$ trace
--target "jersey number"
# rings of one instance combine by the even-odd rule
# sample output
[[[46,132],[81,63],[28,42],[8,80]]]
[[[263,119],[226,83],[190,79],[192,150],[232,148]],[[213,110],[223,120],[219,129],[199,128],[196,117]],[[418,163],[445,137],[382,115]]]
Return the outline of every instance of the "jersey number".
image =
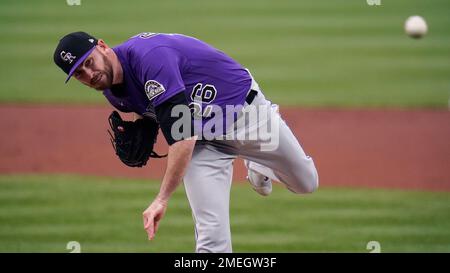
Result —
[[[202,103],[210,104],[216,97],[217,91],[213,85],[208,84],[204,85],[201,83],[197,83],[194,87],[191,93],[191,98],[192,102],[189,105],[191,113],[194,118],[209,117],[212,111],[212,106],[208,105],[202,110]]]

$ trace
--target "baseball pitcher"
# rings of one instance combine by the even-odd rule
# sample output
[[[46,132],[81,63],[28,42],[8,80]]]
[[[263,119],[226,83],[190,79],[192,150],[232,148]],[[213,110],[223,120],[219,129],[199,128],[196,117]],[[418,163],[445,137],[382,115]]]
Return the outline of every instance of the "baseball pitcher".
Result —
[[[136,121],[124,121],[116,110],[109,117],[111,140],[116,154],[123,163],[131,167],[143,167],[150,157],[156,158],[163,157],[154,151],[153,147],[160,129],[169,146],[166,170],[158,194],[143,213],[143,224],[150,240],[154,238],[167,207],[172,194],[182,181],[193,213],[196,241],[196,252],[232,252],[229,216],[229,202],[234,158],[242,157],[248,170],[247,178],[255,191],[265,196],[272,192],[272,181],[279,181],[294,193],[310,193],[318,189],[318,174],[311,157],[307,156],[298,141],[280,115],[277,106],[268,101],[250,72],[226,54],[200,40],[180,34],[141,33],[112,48],[103,41],[83,32],[74,32],[65,36],[60,40],[54,53],[54,62],[68,75],[66,82],[72,77],[91,88],[101,91],[110,103],[119,111],[136,113]]]

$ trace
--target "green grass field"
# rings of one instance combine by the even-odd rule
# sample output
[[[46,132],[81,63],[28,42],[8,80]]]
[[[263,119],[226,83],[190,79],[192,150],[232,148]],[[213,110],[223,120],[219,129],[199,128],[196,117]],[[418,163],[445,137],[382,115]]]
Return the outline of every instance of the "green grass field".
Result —
[[[65,74],[53,64],[53,51],[59,39],[66,33],[81,30],[89,32],[113,46],[140,32],[181,33],[197,37],[224,51],[251,70],[269,99],[279,104],[307,107],[446,108],[450,95],[450,0],[382,0],[382,6],[368,6],[365,0],[327,0],[323,1],[275,0],[218,1],[158,0],[115,1],[109,0],[81,1],[81,6],[68,6],[65,0],[1,0],[0,8],[0,103],[107,104],[102,94],[90,90],[73,80],[64,85]],[[450,252],[450,193],[338,188],[323,188],[310,196],[297,196],[278,186],[269,198],[261,198],[246,184],[235,184],[232,191],[231,220],[235,252],[368,252],[365,245],[370,241],[380,241],[382,252]],[[194,248],[194,233],[190,210],[182,188],[175,193],[156,239],[148,243],[142,224],[141,213],[152,200],[158,189],[157,181],[127,180],[74,176],[9,176],[0,174],[0,252],[69,252],[65,245],[70,241],[79,241],[83,252],[192,252]],[[423,15],[429,24],[429,33],[423,40],[413,40],[403,33],[403,24],[408,15]]]
[[[234,184],[231,198],[231,218],[234,248],[234,252],[368,252],[366,246],[369,241],[379,241],[382,252],[450,252],[450,197],[449,193],[424,192],[389,190],[338,189],[326,188],[308,196],[295,195],[281,187],[275,187],[273,194],[266,199],[257,195],[248,184]],[[194,248],[193,226],[189,206],[181,186],[170,201],[169,208],[154,241],[148,242],[142,226],[141,213],[153,198],[158,190],[158,183],[154,181],[113,179],[73,176],[5,176],[0,176],[0,252],[70,252],[66,248],[68,241],[79,241],[82,252],[192,252]]]
[[[208,42],[229,54],[251,70],[269,97],[277,103],[310,107],[418,107],[441,108],[447,107],[450,91],[450,18],[448,14],[450,4],[449,0],[413,0],[409,1],[393,0],[382,0],[382,6],[368,6],[365,0],[337,0],[315,1],[282,0],[278,1],[263,0],[197,1],[138,0],[133,2],[104,0],[94,1],[81,1],[81,6],[68,6],[65,0],[49,0],[31,1],[1,0],[0,5],[0,56],[0,102],[93,103],[105,103],[103,97],[74,82],[64,85],[64,74],[53,64],[52,55],[58,39],[68,32],[84,30],[114,45],[139,32],[175,32],[195,36]],[[430,32],[424,40],[409,39],[403,32],[403,24],[406,18],[414,14],[420,14],[427,19]]]

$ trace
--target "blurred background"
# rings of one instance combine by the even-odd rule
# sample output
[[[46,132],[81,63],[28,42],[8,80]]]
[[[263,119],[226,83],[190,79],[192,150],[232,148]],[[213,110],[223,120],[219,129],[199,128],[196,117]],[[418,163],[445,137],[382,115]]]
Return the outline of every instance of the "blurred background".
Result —
[[[114,47],[139,32],[180,33],[196,37],[225,52],[250,70],[269,99],[281,106],[281,112],[306,150],[314,159],[319,171],[321,187],[318,192],[307,196],[294,195],[279,184],[270,197],[261,198],[245,182],[245,168],[237,161],[230,207],[234,252],[370,252],[366,244],[376,240],[382,252],[450,252],[450,246],[450,82],[450,2],[445,0],[379,1],[380,5],[369,5],[367,0],[300,1],[296,0],[196,1],[192,0],[122,1],[54,0],[24,1],[1,0],[0,6],[0,119],[3,128],[0,140],[0,252],[70,252],[69,241],[79,242],[82,252],[192,252],[194,248],[194,231],[189,206],[181,186],[175,194],[155,240],[147,242],[140,215],[157,193],[166,161],[151,162],[146,168],[135,170],[122,166],[113,153],[106,133],[108,113],[112,110],[101,93],[90,90],[73,80],[64,85],[65,75],[53,64],[53,52],[59,39],[71,31],[86,31]],[[422,15],[428,23],[429,32],[421,39],[413,39],[404,34],[404,22],[410,15]],[[168,148],[161,136],[156,150],[163,152]]]

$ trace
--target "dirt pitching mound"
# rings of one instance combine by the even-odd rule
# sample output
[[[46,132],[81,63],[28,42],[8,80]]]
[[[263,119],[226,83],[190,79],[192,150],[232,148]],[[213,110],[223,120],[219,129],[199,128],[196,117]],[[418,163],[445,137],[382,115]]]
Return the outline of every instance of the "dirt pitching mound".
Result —
[[[305,110],[293,108],[281,108],[282,115],[300,141],[307,154],[313,157],[319,172],[321,186],[352,186],[438,190],[450,191],[450,111],[407,110]],[[108,107],[48,106],[22,106],[2,105],[0,109],[0,118],[3,128],[0,137],[0,174],[19,173],[72,173],[93,175],[160,179],[165,169],[166,160],[152,160],[147,167],[139,169],[126,167],[114,155],[107,133],[107,117],[112,109]],[[242,162],[238,161],[235,165],[234,181],[244,180],[246,172]],[[159,153],[165,153],[168,149],[161,133],[155,150]]]

